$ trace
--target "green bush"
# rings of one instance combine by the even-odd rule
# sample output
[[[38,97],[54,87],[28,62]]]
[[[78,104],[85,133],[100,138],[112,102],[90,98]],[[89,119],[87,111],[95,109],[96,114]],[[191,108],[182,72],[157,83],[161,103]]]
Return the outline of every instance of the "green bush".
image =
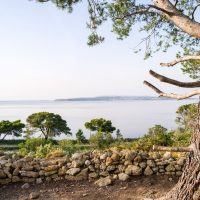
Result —
[[[31,139],[27,139],[24,143],[21,143],[18,145],[19,149],[19,153],[24,156],[27,155],[35,155],[37,151],[42,151],[37,149],[39,148],[40,149],[44,146],[48,144],[52,145],[52,141],[48,140],[43,139],[45,138],[29,138]]]

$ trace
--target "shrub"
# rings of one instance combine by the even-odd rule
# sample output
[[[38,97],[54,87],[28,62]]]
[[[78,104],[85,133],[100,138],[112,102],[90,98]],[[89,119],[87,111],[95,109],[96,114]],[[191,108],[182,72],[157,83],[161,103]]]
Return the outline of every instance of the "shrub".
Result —
[[[47,144],[51,144],[52,146],[52,142],[50,140],[46,140],[43,138],[30,138],[32,139],[28,139],[23,143],[21,143],[18,145],[19,149],[19,153],[24,156],[29,154],[34,155],[37,153],[35,152],[40,150],[38,150],[39,146],[41,148]]]

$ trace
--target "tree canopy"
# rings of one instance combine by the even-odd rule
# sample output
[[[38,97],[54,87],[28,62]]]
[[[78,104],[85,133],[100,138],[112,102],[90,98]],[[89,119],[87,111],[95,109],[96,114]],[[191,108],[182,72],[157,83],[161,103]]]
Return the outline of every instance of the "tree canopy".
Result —
[[[12,122],[10,121],[0,121],[0,136],[3,135],[2,141],[3,140],[4,140],[7,135],[12,135],[16,137],[20,137],[24,127],[26,126],[22,123],[21,122],[20,120],[17,120]]]
[[[37,132],[37,131],[41,131],[46,140],[50,137],[58,136],[62,134],[69,135],[71,135],[70,129],[68,126],[66,121],[62,119],[60,115],[52,113],[46,112],[37,112],[39,113],[35,113],[29,116],[28,117],[26,121],[31,134]]]

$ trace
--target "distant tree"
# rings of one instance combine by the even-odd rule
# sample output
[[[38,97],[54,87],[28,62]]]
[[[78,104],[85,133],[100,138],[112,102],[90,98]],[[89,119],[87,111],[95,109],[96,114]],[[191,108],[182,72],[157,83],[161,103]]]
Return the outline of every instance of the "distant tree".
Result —
[[[71,135],[70,129],[68,126],[66,121],[61,118],[61,116],[53,113],[45,112],[37,112],[39,113],[35,113],[29,116],[26,121],[27,121],[27,125],[29,130],[29,134],[32,134],[36,132],[41,131],[41,132],[46,140],[50,137],[58,136],[62,134],[69,135]]]
[[[123,141],[123,139],[124,139],[122,134],[120,130],[118,129],[117,128],[116,135],[116,140],[119,141]]]
[[[198,105],[196,104],[185,104],[187,105],[183,105],[178,108],[176,112],[177,116],[176,119],[176,123],[182,128],[186,130],[190,130],[194,129],[196,124],[197,124],[198,116],[197,118],[198,114]]]
[[[112,122],[110,120],[106,120],[106,119],[101,118],[99,119],[93,119],[89,122],[86,122],[85,125],[86,128],[93,132],[95,131],[96,133],[91,135],[90,138],[90,142],[98,146],[99,147],[107,146],[112,143],[113,139],[112,134],[116,129],[116,128],[112,126]]]
[[[164,127],[160,125],[155,125],[154,127],[150,128],[149,129],[147,135],[147,137],[150,137],[151,139],[152,144],[155,144],[167,146],[171,145],[172,141],[172,134],[173,136],[172,132],[168,132],[168,130]]]
[[[20,137],[22,133],[23,129],[26,126],[19,120],[15,121],[12,121],[14,122],[8,121],[0,121],[0,136],[3,135],[3,138],[0,140],[4,140],[7,135],[12,135],[16,137]]]
[[[79,143],[83,143],[87,140],[86,139],[84,135],[82,130],[80,129],[79,129],[76,134],[76,137],[77,143],[81,144]]]

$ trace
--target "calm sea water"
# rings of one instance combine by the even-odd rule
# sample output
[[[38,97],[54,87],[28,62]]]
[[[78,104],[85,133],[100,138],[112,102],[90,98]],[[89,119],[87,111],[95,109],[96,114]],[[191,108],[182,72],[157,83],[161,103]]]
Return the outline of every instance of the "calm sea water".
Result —
[[[103,117],[103,118],[111,120],[116,128],[120,129],[125,137],[137,137],[142,135],[146,133],[148,129],[156,124],[160,124],[169,129],[172,129],[176,127],[175,118],[176,116],[175,111],[179,106],[184,104],[196,102],[194,99],[192,100],[179,101],[173,100],[144,100],[122,101],[100,101],[96,102],[80,101],[76,102],[42,101],[19,101],[7,102],[9,101],[0,102],[0,120],[14,120],[21,119],[24,123],[28,115],[36,112],[45,111],[56,113],[62,116],[67,122],[73,133],[75,133],[79,128],[83,129],[86,136],[89,136],[89,132],[84,129],[84,123],[94,118],[98,118]],[[63,139],[67,136],[62,136]]]

